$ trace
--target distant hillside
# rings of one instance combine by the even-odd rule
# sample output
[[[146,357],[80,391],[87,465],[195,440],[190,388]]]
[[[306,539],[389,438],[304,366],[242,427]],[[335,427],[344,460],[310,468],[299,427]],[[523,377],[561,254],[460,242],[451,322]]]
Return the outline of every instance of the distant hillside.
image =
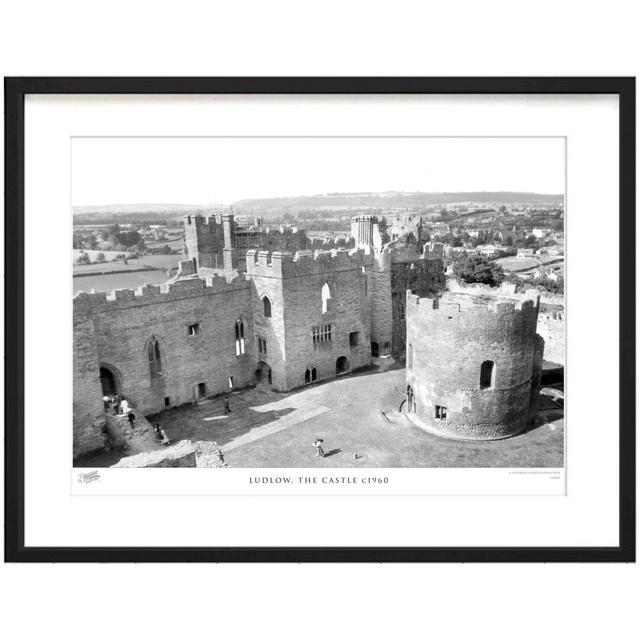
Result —
[[[444,192],[436,193],[414,192],[383,192],[381,193],[332,193],[309,196],[287,197],[241,200],[232,204],[238,213],[259,213],[263,215],[290,213],[294,214],[308,209],[317,210],[325,209],[336,211],[341,210],[374,208],[408,208],[459,203],[514,204],[563,205],[563,194],[542,194],[526,192]]]
[[[170,219],[174,219],[200,212],[205,213],[209,208],[205,205],[171,204],[114,204],[116,205],[93,206],[82,206],[73,208],[73,216],[74,224],[104,224],[122,222],[131,222],[152,221],[163,222]]]

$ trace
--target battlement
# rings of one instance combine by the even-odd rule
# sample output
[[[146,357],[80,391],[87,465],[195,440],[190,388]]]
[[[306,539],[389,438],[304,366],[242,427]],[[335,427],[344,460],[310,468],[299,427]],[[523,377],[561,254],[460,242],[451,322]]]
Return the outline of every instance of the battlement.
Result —
[[[298,251],[294,254],[286,251],[265,251],[251,250],[247,252],[246,261],[247,275],[252,276],[261,276],[283,278],[327,273],[331,272],[355,270],[373,264],[373,254],[362,250],[335,249],[331,251],[317,251],[306,250]]]
[[[136,289],[118,289],[111,292],[80,292],[73,297],[74,313],[127,308],[138,304],[159,303],[169,302],[187,297],[194,297],[212,295],[248,288],[248,284],[243,273],[236,271],[223,274],[214,274],[205,278],[198,277],[193,271],[187,268],[187,272],[180,270],[177,277],[161,285],[144,284]],[[189,261],[182,261],[180,267],[193,264]]]
[[[206,229],[213,230],[217,227],[222,227],[222,219],[223,215],[232,215],[231,213],[225,214],[218,212],[205,215],[199,214],[184,216],[184,223],[185,229],[191,228]]]
[[[406,307],[408,313],[410,308],[416,313],[425,314],[430,314],[434,312],[449,316],[455,314],[492,312],[498,315],[526,313],[524,314],[534,313],[536,319],[540,305],[540,296],[538,291],[534,289],[527,290],[524,294],[516,294],[506,289],[502,290],[493,288],[486,285],[474,285],[467,288],[461,286],[455,291],[444,291],[441,296],[429,298],[415,295],[407,290]]]

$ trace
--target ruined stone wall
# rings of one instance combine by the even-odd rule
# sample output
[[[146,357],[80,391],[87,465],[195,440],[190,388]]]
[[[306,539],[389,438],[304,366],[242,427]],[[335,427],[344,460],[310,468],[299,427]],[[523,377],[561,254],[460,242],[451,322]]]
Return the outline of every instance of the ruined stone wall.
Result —
[[[295,256],[282,252],[251,252],[247,253],[247,275],[254,284],[254,311],[255,333],[266,337],[268,351],[266,361],[272,370],[273,385],[280,390],[288,390],[305,384],[305,371],[316,368],[317,380],[329,379],[336,376],[336,360],[343,355],[348,361],[348,371],[370,364],[370,298],[365,291],[365,274],[362,269],[372,264],[372,257],[361,251],[352,253],[341,251],[326,253],[298,252]],[[313,343],[313,328],[331,324],[331,340]],[[322,309],[322,290],[325,283],[329,285],[332,294],[325,314]],[[272,317],[264,317],[262,298],[267,294],[271,301]],[[350,345],[350,333],[357,333],[357,345]]]
[[[408,406],[409,416],[419,424],[441,435],[465,439],[494,439],[518,434],[526,428],[534,374],[540,355],[540,342],[535,335],[540,300],[533,291],[525,296],[505,298],[487,293],[483,295],[456,294],[445,292],[441,298],[431,299],[407,294],[407,385],[412,388],[415,399],[415,408]],[[484,361],[494,362],[489,388],[481,388],[481,368]],[[437,417],[438,407],[446,408],[446,418]]]
[[[392,351],[395,355],[404,354],[406,342],[406,322],[405,318],[406,293],[407,289],[418,296],[432,296],[441,291],[445,287],[444,264],[440,258],[426,258],[413,252],[392,252],[391,277],[392,315],[393,334]]]
[[[538,333],[545,339],[545,350],[544,359],[561,365],[565,365],[565,314],[564,305],[548,304],[541,304],[538,320]]]
[[[368,293],[370,297],[371,319],[371,343],[376,345],[378,355],[390,355],[393,335],[391,275],[391,256],[388,250],[375,253],[374,261],[371,267],[366,270]],[[374,349],[372,345],[372,353]]]
[[[189,215],[184,218],[185,245],[186,257],[191,260],[197,259],[197,267],[222,268],[223,264],[224,234],[222,220],[214,215],[207,217],[199,215]]]
[[[74,338],[79,345],[75,347],[82,356],[78,363],[74,387],[86,402],[97,409],[102,396],[100,384],[95,375],[101,365],[108,365],[117,375],[121,394],[136,408],[145,414],[158,412],[166,408],[165,397],[171,406],[193,401],[198,383],[205,383],[207,396],[229,390],[229,376],[233,376],[234,389],[253,382],[255,367],[251,296],[249,285],[240,273],[230,280],[218,277],[205,281],[194,276],[178,279],[166,285],[141,287],[137,292],[130,290],[116,290],[112,295],[80,293],[74,299]],[[155,336],[160,344],[162,372],[158,377],[151,377],[147,348],[148,341]],[[245,319],[245,353],[237,357],[235,347],[235,321],[239,316]],[[93,324],[94,355],[82,348],[89,323]],[[74,405],[74,421],[86,424],[83,409]],[[198,323],[198,335],[189,335],[189,326]],[[87,371],[91,373],[91,389],[82,377]],[[183,267],[192,263],[182,262]]]
[[[73,457],[104,447],[104,439],[102,435],[102,429],[106,423],[99,372],[99,365],[93,319],[90,309],[74,309],[73,320]]]

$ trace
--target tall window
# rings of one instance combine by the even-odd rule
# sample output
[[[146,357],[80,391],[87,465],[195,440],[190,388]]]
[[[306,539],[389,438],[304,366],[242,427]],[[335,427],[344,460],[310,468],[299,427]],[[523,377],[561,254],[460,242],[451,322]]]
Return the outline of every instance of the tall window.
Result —
[[[263,313],[265,317],[271,317],[272,313],[271,312],[271,302],[269,298],[265,295],[263,298]]]
[[[259,337],[258,338],[258,350],[260,354],[266,355],[267,353],[267,342],[265,338]]]
[[[412,344],[408,344],[407,353],[407,368],[412,368],[413,364],[413,349]]]
[[[483,389],[489,388],[493,386],[494,378],[494,361],[484,361],[481,366],[480,379],[480,388]]]
[[[322,288],[322,293],[321,291],[322,299],[322,312],[326,313],[331,309],[330,300],[332,299],[331,290],[328,283],[326,281]]]
[[[235,340],[236,354],[237,356],[241,355],[245,353],[245,329],[243,320],[241,318],[237,318],[235,325]]]
[[[150,372],[151,378],[156,378],[162,374],[162,365],[161,358],[159,340],[154,336],[149,341],[147,347],[147,353],[149,361]]]

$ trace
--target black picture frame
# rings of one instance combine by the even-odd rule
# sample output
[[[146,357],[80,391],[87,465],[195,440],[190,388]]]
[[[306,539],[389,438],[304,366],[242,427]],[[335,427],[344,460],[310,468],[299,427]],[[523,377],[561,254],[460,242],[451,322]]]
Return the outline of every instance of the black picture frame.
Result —
[[[5,79],[5,525],[5,561],[12,562],[635,562],[635,552],[635,256],[635,77],[284,77],[25,77]],[[616,547],[274,547],[170,547],[26,547],[24,536],[24,453],[24,241],[24,101],[26,94],[230,94],[615,94],[619,97],[620,313],[619,527],[620,539]]]

